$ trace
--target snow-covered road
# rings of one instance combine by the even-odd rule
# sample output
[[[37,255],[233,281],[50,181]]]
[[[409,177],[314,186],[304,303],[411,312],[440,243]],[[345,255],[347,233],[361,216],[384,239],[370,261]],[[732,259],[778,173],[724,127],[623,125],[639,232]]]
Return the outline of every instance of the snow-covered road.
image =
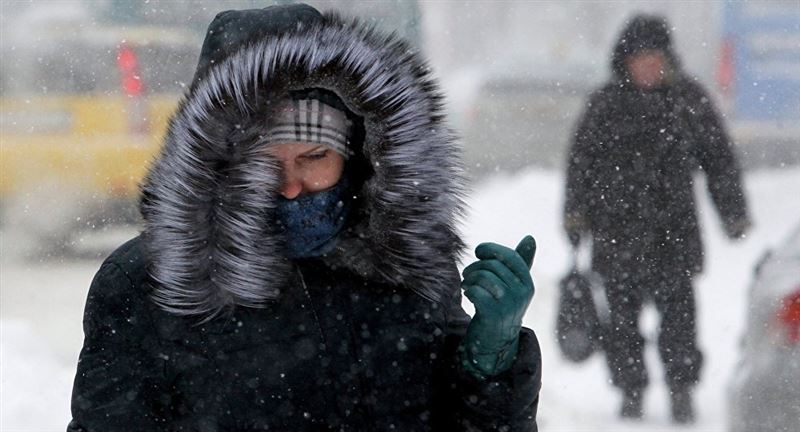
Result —
[[[747,173],[746,183],[755,229],[746,240],[734,244],[725,239],[705,191],[700,190],[699,201],[706,245],[706,271],[697,281],[700,341],[706,356],[703,380],[697,394],[698,422],[690,427],[675,427],[669,423],[666,388],[661,382],[661,369],[653,343],[646,353],[652,384],[646,393],[644,422],[622,422],[615,417],[620,398],[608,383],[604,361],[598,354],[579,366],[561,360],[553,335],[557,298],[557,281],[566,270],[569,256],[568,246],[559,226],[563,178],[560,172],[532,170],[509,176],[496,176],[475,186],[469,200],[470,211],[463,230],[471,248],[484,240],[513,245],[526,233],[536,236],[538,249],[534,264],[536,295],[524,322],[539,334],[544,358],[544,379],[539,412],[540,431],[724,431],[726,427],[726,389],[738,357],[737,348],[746,312],[745,296],[754,263],[766,248],[779,242],[800,219],[800,167],[780,170]],[[90,281],[101,261],[95,260],[30,263],[14,257],[12,236],[3,236],[0,254],[0,429],[4,431],[63,431],[69,419],[69,401],[73,376],[82,340],[81,319],[83,304]],[[648,309],[642,321],[649,341],[653,341],[657,316]]]

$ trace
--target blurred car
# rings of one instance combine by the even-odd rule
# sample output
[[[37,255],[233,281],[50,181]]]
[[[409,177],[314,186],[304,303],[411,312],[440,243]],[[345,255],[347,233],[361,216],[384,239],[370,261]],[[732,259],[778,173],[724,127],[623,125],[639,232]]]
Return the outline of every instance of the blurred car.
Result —
[[[139,183],[151,158],[158,149],[168,121],[185,87],[192,77],[199,47],[198,37],[191,32],[148,26],[90,26],[67,31],[56,28],[41,33],[41,38],[15,49],[3,56],[14,60],[2,64],[3,85],[0,100],[0,196],[3,228],[22,238],[17,242],[33,245],[37,253],[69,249],[85,235],[104,227],[132,223],[137,221],[136,201]]]
[[[798,224],[784,244],[766,253],[757,266],[749,293],[746,328],[743,340],[741,358],[731,381],[729,416],[731,432],[780,432],[800,431],[800,224]]]
[[[449,89],[451,111],[455,127],[463,141],[465,167],[473,176],[480,177],[500,170],[515,171],[531,165],[551,168],[563,166],[568,145],[578,119],[584,108],[588,94],[601,84],[605,69],[599,62],[587,62],[582,64],[566,63],[550,65],[537,65],[515,63],[498,65],[483,70],[469,71],[451,78],[453,89]]]

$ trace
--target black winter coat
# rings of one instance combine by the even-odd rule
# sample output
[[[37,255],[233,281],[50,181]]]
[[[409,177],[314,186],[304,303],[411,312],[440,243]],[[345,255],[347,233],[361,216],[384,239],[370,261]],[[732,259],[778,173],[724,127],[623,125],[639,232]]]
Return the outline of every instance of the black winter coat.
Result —
[[[747,218],[740,171],[731,142],[711,100],[698,83],[681,74],[672,52],[667,48],[667,58],[672,62],[666,85],[648,92],[637,90],[626,78],[623,58],[625,45],[636,42],[622,38],[615,52],[613,80],[589,96],[586,110],[578,124],[568,158],[565,210],[565,218],[580,221],[591,232],[593,239],[593,266],[602,273],[608,273],[615,265],[629,270],[639,265],[657,265],[662,271],[699,272],[702,267],[703,250],[698,225],[694,191],[695,174],[701,169],[705,172],[710,193],[724,223],[730,226]]]
[[[461,371],[456,362],[456,348],[468,322],[457,295],[448,310],[408,290],[366,280],[345,269],[334,270],[317,260],[296,262],[290,286],[279,301],[261,309],[239,307],[231,314],[202,325],[190,317],[179,317],[162,310],[151,299],[152,282],[146,274],[141,238],[126,243],[106,260],[91,285],[84,321],[85,339],[73,393],[73,419],[67,431],[304,431],[341,430],[376,431],[534,430],[540,378],[539,348],[533,332],[523,329],[518,358],[513,368],[489,381],[480,382]]]
[[[172,120],[161,155],[156,159],[143,185],[142,214],[146,225],[142,235],[122,246],[103,263],[90,288],[84,319],[85,340],[73,390],[71,431],[240,431],[397,430],[408,431],[495,430],[534,431],[541,377],[539,347],[534,333],[523,328],[518,355],[511,369],[482,383],[461,370],[455,353],[470,319],[461,308],[460,279],[454,263],[462,245],[454,226],[461,207],[457,151],[441,114],[440,97],[423,63],[405,44],[334,16],[321,16],[280,34],[260,37],[200,74]],[[266,154],[259,139],[269,118],[270,101],[284,97],[289,90],[318,86],[335,92],[364,122],[363,156],[371,170],[359,191],[354,218],[332,253],[318,259],[292,261],[283,257],[281,239],[271,228],[271,209],[281,181],[277,163]]]

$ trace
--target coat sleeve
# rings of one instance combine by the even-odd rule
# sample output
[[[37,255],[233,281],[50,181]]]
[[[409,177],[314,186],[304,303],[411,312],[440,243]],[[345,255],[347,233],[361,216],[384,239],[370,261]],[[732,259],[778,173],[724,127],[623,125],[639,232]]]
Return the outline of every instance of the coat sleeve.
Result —
[[[566,185],[564,208],[564,223],[566,227],[571,223],[579,222],[588,223],[589,188],[592,177],[592,166],[594,162],[594,149],[602,141],[603,113],[600,104],[601,98],[597,92],[589,98],[585,109],[578,122],[571,140],[567,158]]]
[[[133,285],[128,277],[117,264],[106,262],[101,267],[91,284],[85,309],[83,323],[85,340],[79,359],[72,395],[72,419],[67,428],[67,432],[106,431],[160,430],[166,421],[164,408],[168,394],[165,390],[164,370],[165,360],[158,357],[158,342],[145,303],[148,297],[135,291]]]
[[[687,116],[694,134],[695,153],[701,167],[706,174],[709,192],[723,222],[727,226],[747,220],[747,207],[742,184],[742,175],[733,144],[711,100],[702,88],[692,83],[689,88],[690,99],[687,104],[690,108]]]
[[[436,415],[439,423],[433,430],[490,431],[518,431],[533,432],[537,431],[536,417],[541,383],[541,354],[537,338],[532,330],[523,327],[520,333],[519,348],[513,365],[509,370],[483,381],[478,380],[462,368],[458,359],[458,348],[467,328],[470,319],[461,306],[461,292],[456,292],[452,299],[447,313],[448,323],[445,341],[445,355],[441,367],[445,369],[436,374],[438,378]]]

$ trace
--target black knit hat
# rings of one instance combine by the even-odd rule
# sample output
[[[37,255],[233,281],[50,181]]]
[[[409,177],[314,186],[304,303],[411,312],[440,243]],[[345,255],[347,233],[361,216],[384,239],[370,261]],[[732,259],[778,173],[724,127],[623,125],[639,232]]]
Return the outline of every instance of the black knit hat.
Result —
[[[613,53],[612,68],[616,75],[621,76],[625,74],[625,59],[641,50],[652,49],[662,50],[673,66],[677,68],[677,62],[672,50],[671,33],[670,28],[665,18],[655,15],[639,14],[627,21],[628,23],[620,35]]]
[[[620,46],[625,54],[629,55],[644,49],[657,49],[662,50],[670,48],[671,44],[670,31],[667,22],[663,17],[648,15],[636,15],[629,23],[623,32]]]
[[[197,68],[192,83],[193,88],[201,81],[212,65],[220,63],[227,57],[249,42],[270,35],[277,35],[295,28],[309,25],[322,21],[322,15],[318,10],[306,4],[275,5],[262,9],[238,10],[230,10],[219,13],[209,25],[202,48]]]

